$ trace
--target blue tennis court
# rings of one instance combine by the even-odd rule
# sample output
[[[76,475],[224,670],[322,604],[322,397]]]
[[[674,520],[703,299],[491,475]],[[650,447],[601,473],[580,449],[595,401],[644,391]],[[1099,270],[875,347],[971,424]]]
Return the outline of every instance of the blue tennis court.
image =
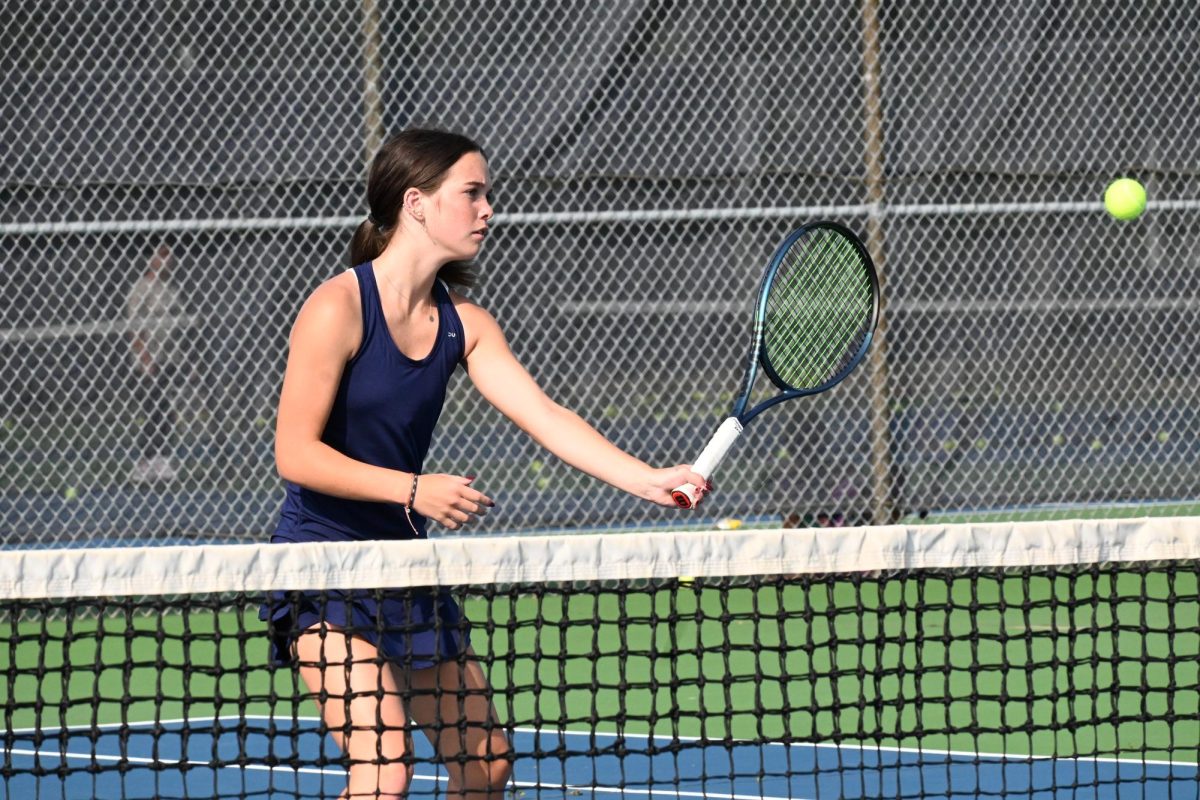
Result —
[[[983,753],[925,751],[841,744],[704,744],[699,741],[601,733],[519,730],[513,739],[520,756],[515,763],[513,793],[518,797],[705,797],[720,800],[944,796],[954,798],[993,796],[1028,798],[1200,798],[1200,775],[1196,764],[1107,759],[1007,757]],[[337,750],[314,719],[289,720],[233,717],[132,725],[123,737],[116,729],[44,730],[40,743],[31,731],[13,731],[5,747],[7,762],[22,773],[4,781],[4,797],[29,798],[246,796],[260,798],[337,796],[345,784],[345,770],[336,765]],[[445,774],[420,763],[411,795],[445,794]],[[290,761],[311,764],[323,757],[333,762],[329,767],[267,766]],[[417,736],[418,757],[425,760],[433,756],[428,745]],[[640,752],[621,756],[624,741]],[[39,777],[26,772],[36,769],[50,773]]]

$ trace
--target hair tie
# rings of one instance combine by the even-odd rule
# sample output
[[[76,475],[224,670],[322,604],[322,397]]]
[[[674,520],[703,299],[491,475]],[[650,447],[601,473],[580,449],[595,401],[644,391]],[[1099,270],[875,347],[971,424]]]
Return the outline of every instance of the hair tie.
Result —
[[[373,225],[378,228],[382,227],[379,221],[372,212],[368,212],[367,216],[367,220]]]

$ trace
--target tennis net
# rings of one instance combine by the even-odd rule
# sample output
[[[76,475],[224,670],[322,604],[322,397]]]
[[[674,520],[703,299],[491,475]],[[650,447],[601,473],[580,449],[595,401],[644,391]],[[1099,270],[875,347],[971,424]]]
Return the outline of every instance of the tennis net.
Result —
[[[1198,797],[1200,786],[1200,518],[1158,518],[942,526],[583,534],[357,543],[0,552],[0,659],[5,726],[1,792],[5,797],[338,797],[358,763],[411,765],[410,796],[455,796],[450,771],[479,764],[511,770],[505,793],[524,797],[839,798],[870,797]],[[397,600],[405,608],[448,596],[464,609],[463,619],[431,622],[440,642],[469,630],[474,653],[488,678],[503,748],[486,747],[439,761],[427,735],[465,734],[467,723],[441,711],[407,723],[412,749],[354,759],[336,744],[360,729],[323,723],[294,666],[271,659],[279,609],[338,606],[353,588],[376,606]],[[356,686],[356,699],[395,696],[418,709],[432,692],[439,708],[466,708],[474,692],[412,686]],[[406,658],[418,659],[419,624],[368,613],[344,623],[363,636],[413,633]],[[329,689],[325,706],[347,701]]]

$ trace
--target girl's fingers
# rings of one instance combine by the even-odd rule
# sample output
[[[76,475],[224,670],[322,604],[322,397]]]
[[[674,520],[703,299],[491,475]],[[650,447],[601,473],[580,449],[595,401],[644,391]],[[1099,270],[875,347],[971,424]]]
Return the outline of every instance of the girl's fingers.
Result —
[[[491,498],[481,493],[476,493],[469,498],[476,504],[480,506],[494,507],[495,503]]]
[[[479,503],[469,500],[465,500],[455,504],[452,508],[472,516],[482,516],[486,515],[487,511],[486,507]]]

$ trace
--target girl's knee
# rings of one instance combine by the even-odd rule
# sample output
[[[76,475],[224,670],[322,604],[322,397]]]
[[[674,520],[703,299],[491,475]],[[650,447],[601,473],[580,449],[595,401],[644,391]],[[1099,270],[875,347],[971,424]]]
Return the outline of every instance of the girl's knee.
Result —
[[[364,797],[379,800],[402,800],[406,796],[413,777],[413,765],[395,762],[382,764],[364,763],[352,766],[351,770],[348,795],[352,798]]]
[[[512,766],[510,759],[499,757],[491,757],[468,762],[463,769],[463,785],[460,790],[465,793],[488,795],[497,799],[502,798],[511,778]]]
[[[506,759],[500,759],[492,761],[488,765],[488,789],[504,790],[509,784],[512,774],[512,764],[510,760]]]

